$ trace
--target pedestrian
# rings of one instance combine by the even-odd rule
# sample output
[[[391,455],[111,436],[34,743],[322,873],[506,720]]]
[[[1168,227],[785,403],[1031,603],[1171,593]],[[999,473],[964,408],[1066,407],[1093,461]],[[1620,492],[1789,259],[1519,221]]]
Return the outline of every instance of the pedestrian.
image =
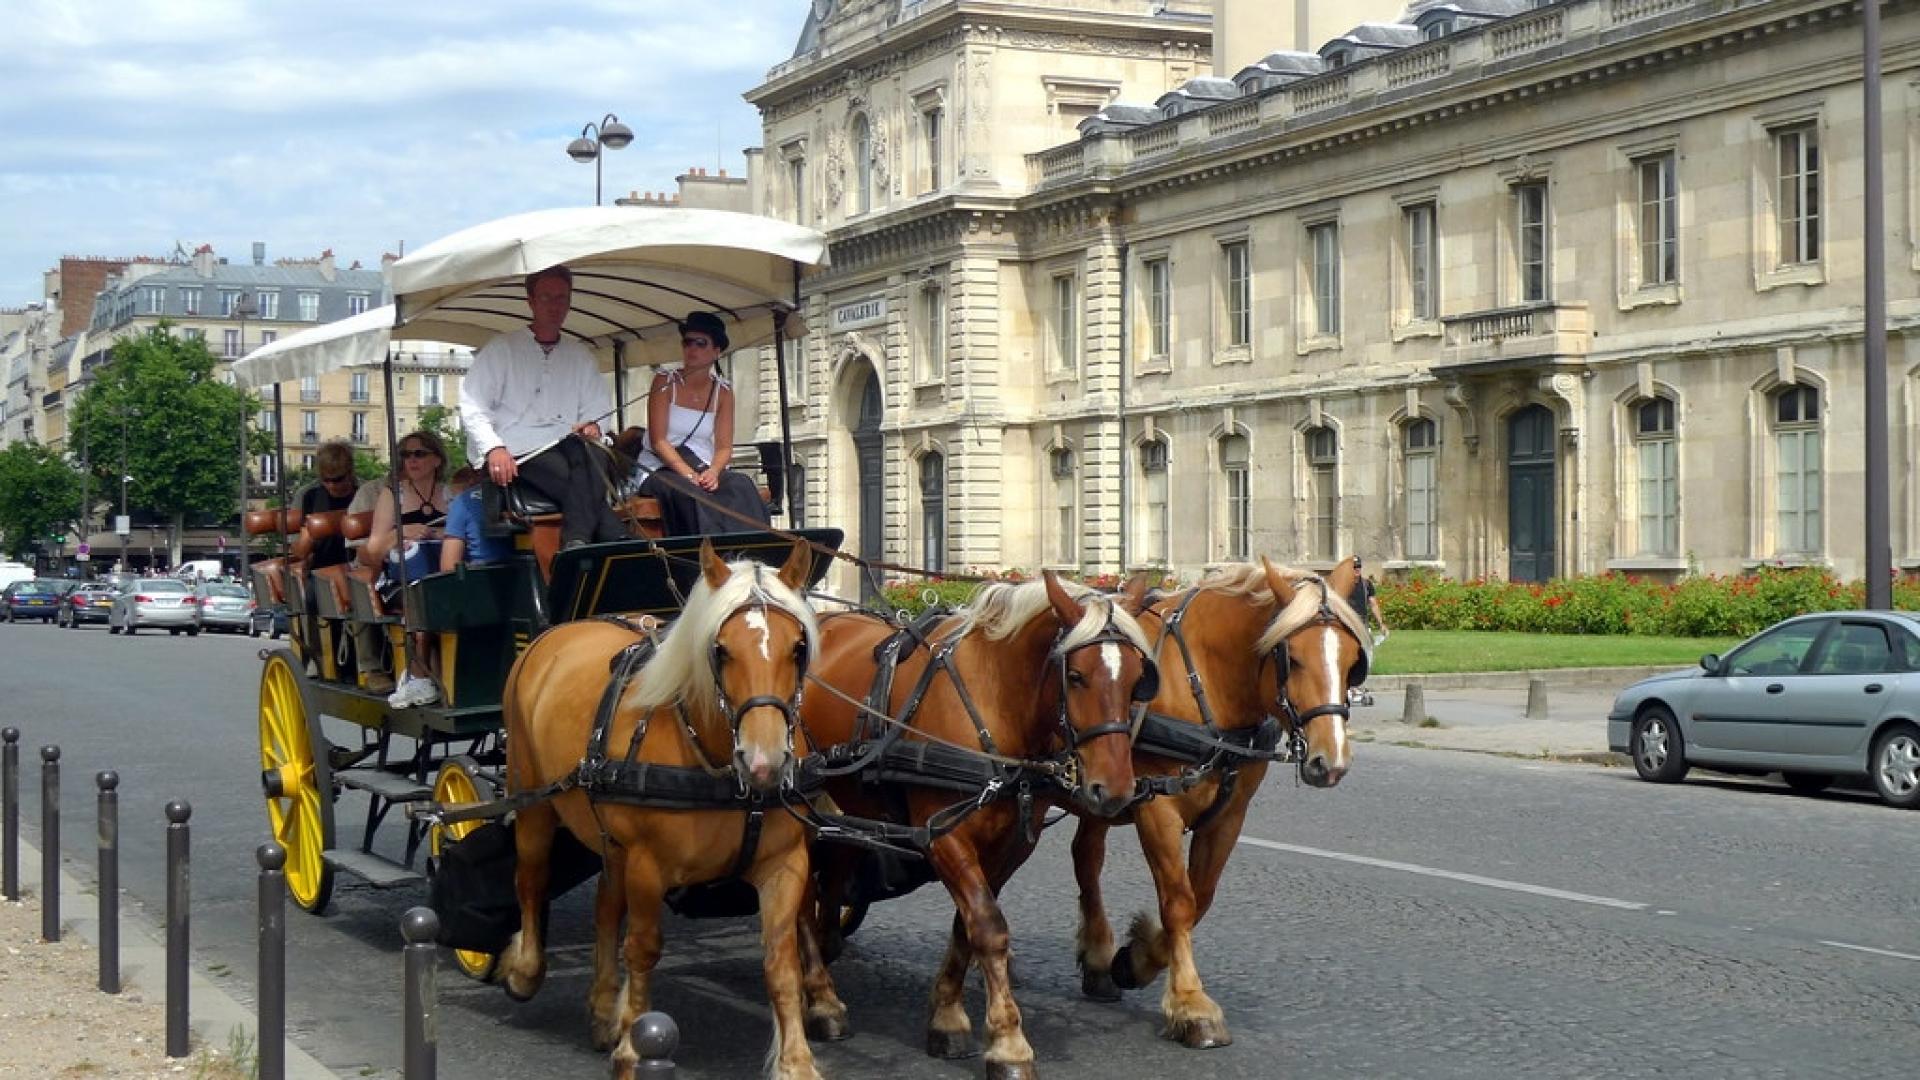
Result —
[[[1346,599],[1361,619],[1363,624],[1375,631],[1372,644],[1376,646],[1387,638],[1389,631],[1384,619],[1377,596],[1377,587],[1364,572],[1362,556],[1355,555],[1353,559],[1355,574],[1355,582]]]

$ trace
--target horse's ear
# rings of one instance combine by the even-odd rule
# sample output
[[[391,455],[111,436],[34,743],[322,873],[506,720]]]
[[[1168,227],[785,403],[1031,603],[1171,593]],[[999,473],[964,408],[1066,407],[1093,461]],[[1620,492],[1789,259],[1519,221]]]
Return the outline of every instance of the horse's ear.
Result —
[[[1067,592],[1054,572],[1049,569],[1043,571],[1043,577],[1049,601],[1056,615],[1065,627],[1075,627],[1085,615],[1085,607]]]
[[[1339,563],[1325,577],[1330,588],[1339,595],[1344,597],[1352,591],[1358,576],[1353,557],[1350,556]]]
[[[1285,608],[1294,598],[1295,590],[1292,584],[1271,562],[1263,553],[1261,563],[1266,579],[1279,607]]]
[[[789,556],[778,575],[780,581],[796,592],[803,592],[810,576],[812,561],[811,547],[805,539],[796,538]]]
[[[712,545],[710,539],[703,538],[700,550],[700,559],[703,576],[711,589],[718,589],[730,578],[730,572],[725,563],[719,558]]]
[[[1147,594],[1152,584],[1160,575],[1160,571],[1144,570],[1135,574],[1124,586],[1117,600],[1118,605],[1130,615],[1139,615],[1145,608]]]

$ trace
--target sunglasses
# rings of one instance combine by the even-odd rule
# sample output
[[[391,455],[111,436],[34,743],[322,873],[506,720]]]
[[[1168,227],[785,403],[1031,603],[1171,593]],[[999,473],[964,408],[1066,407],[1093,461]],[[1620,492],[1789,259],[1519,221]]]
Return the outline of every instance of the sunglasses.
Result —
[[[439,456],[434,451],[427,449],[410,449],[402,452],[401,457],[408,459],[419,459]]]
[[[684,337],[681,342],[683,347],[690,347],[707,348],[712,347],[712,340],[702,337]]]
[[[351,479],[351,475],[340,475],[329,477],[320,477],[320,482],[329,485],[338,484],[347,482]]]

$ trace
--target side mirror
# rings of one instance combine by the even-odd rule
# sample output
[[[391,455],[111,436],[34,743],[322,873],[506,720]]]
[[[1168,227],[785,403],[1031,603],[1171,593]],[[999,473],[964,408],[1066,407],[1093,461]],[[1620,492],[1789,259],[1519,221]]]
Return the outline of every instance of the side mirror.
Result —
[[[1700,658],[1700,665],[1705,672],[1711,675],[1722,674],[1722,658],[1716,653],[1707,653]]]

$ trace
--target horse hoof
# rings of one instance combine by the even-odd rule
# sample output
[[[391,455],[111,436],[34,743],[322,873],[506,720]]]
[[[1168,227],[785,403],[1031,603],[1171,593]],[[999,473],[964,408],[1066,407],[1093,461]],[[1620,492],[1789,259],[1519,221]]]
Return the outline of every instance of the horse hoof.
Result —
[[[835,1042],[849,1039],[853,1034],[845,1016],[825,1015],[807,1016],[804,1026],[807,1037],[815,1041]]]
[[[936,1058],[947,1059],[960,1059],[972,1057],[977,1053],[971,1032],[950,1032],[929,1030],[926,1043],[928,1055]]]
[[[1111,970],[1098,970],[1087,968],[1082,970],[1082,985],[1083,995],[1093,1000],[1107,1003],[1120,1002],[1123,998],[1123,993],[1115,981]]]
[[[1002,1062],[988,1061],[986,1067],[986,1080],[1037,1080],[1038,1073],[1034,1062]]]
[[[514,976],[509,976],[501,980],[501,984],[509,998],[518,1003],[525,1003],[531,1001],[541,987],[541,980],[536,980],[526,983]]]
[[[1131,957],[1131,946],[1123,946],[1115,952],[1109,967],[1109,977],[1117,990],[1140,989],[1141,985],[1134,976],[1134,969]]]
[[[1231,1044],[1233,1040],[1224,1023],[1210,1018],[1196,1018],[1188,1020],[1170,1023],[1167,1036],[1171,1040],[1179,1043],[1189,1049],[1199,1050],[1223,1047]]]

